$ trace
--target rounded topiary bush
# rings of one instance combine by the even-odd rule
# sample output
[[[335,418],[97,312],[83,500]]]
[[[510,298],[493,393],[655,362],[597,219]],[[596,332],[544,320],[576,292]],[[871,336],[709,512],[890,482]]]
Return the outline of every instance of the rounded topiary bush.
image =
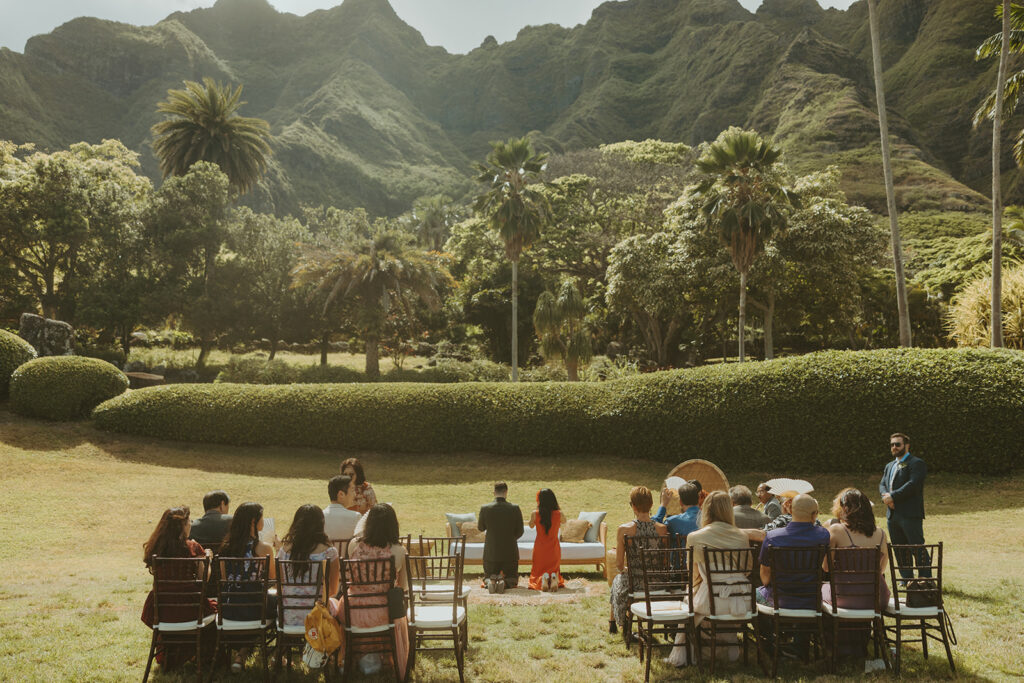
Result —
[[[5,330],[0,329],[0,400],[8,395],[9,383],[12,374],[21,365],[36,357],[36,351],[30,344],[20,337]]]
[[[75,356],[57,356],[39,358],[24,364],[13,373],[10,384],[10,395],[12,407],[16,412],[32,417],[54,420],[69,420],[87,417],[97,405],[125,392],[129,384],[126,376],[114,366],[104,360]]]
[[[300,445],[335,449],[433,453],[476,452],[543,455],[590,454],[598,467],[602,456],[649,458],[674,464],[692,458],[705,458],[728,470],[769,472],[780,477],[827,471],[880,471],[888,455],[887,436],[898,431],[911,435],[913,453],[927,460],[930,470],[996,473],[1018,468],[1024,448],[1019,426],[1024,423],[1024,353],[1011,351],[893,349],[863,352],[825,352],[775,360],[655,373],[600,383],[339,384],[267,386],[243,385],[172,385],[131,392],[98,406],[93,417],[103,429],[165,438],[244,445]]]

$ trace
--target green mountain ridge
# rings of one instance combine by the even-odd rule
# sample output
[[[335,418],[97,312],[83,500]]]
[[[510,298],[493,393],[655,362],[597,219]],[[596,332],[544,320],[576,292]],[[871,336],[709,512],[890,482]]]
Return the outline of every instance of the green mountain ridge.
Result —
[[[857,2],[848,10],[822,9],[815,0],[768,0],[753,14],[733,0],[630,0],[601,4],[586,24],[571,28],[550,25],[525,27],[514,40],[499,45],[491,38],[464,56],[429,45],[382,0],[352,0],[302,17],[277,11],[265,0],[219,0],[212,8],[176,13],[148,28],[82,17],[27,42],[24,54],[0,49],[0,136],[48,149],[115,136],[142,153],[144,171],[158,178],[149,129],[159,118],[154,108],[170,88],[207,76],[244,85],[244,114],[268,119],[275,137],[272,167],[250,202],[280,212],[294,212],[301,203],[363,206],[376,213],[398,214],[417,196],[445,190],[458,196],[471,189],[469,167],[486,153],[489,141],[531,132],[555,152],[629,139],[659,138],[696,144],[713,138],[729,125],[752,126],[779,138],[793,167],[804,172],[839,162],[850,199],[878,210],[884,207],[865,3]],[[990,0],[890,0],[879,7],[899,199],[904,209],[984,209],[991,129],[970,130],[970,114],[995,81],[995,63],[974,61],[973,49],[997,28]],[[1006,173],[1007,202],[1024,200],[1020,175]],[[1024,123],[1016,116],[1007,127],[1008,137]]]

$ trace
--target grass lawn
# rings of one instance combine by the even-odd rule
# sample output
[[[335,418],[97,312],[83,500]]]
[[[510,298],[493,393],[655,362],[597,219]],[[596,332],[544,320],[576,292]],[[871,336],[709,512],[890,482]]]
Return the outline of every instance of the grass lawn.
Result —
[[[282,533],[298,504],[327,502],[326,480],[338,470],[339,454],[322,451],[278,448],[254,449],[163,442],[97,432],[88,423],[56,424],[25,420],[0,407],[0,538],[0,635],[0,681],[129,681],[142,679],[150,633],[138,618],[151,580],[141,561],[142,545],[164,508],[184,502],[201,515],[201,494],[213,488],[227,489],[234,505],[251,499],[262,503]],[[955,650],[960,679],[981,681],[1019,678],[1024,654],[1019,598],[1024,592],[1024,513],[1016,502],[1024,486],[1024,475],[992,479],[943,473],[928,479],[926,539],[946,541],[946,599],[961,643]],[[527,511],[538,487],[551,486],[570,517],[582,509],[608,510],[609,528],[628,520],[627,491],[635,483],[656,487],[671,468],[660,462],[575,457],[557,460],[476,455],[450,456],[360,454],[380,500],[394,503],[404,533],[442,533],[445,512],[475,511],[490,498],[490,484],[496,477],[510,481],[510,497]],[[642,681],[643,670],[635,654],[627,653],[619,637],[607,634],[607,587],[597,573],[568,573],[591,584],[592,592],[545,604],[472,604],[470,610],[470,649],[467,659],[467,680],[508,681]],[[728,472],[731,482],[752,486],[767,475],[804,475],[816,485],[823,506],[845,484],[876,492],[877,476],[760,471],[753,462],[749,473]],[[917,680],[951,679],[944,657],[933,655],[926,664],[916,652],[905,656],[905,678]],[[419,656],[415,681],[458,680],[452,657]],[[835,680],[815,668],[786,662],[780,672],[792,679]],[[757,679],[758,669],[733,665],[719,668],[721,679]],[[653,679],[707,678],[656,664]],[[231,680],[259,680],[253,666],[244,674]],[[879,448],[878,472],[888,454]],[[860,671],[849,669],[848,677],[862,677]],[[154,681],[179,680],[157,674]],[[312,679],[293,672],[292,680]]]

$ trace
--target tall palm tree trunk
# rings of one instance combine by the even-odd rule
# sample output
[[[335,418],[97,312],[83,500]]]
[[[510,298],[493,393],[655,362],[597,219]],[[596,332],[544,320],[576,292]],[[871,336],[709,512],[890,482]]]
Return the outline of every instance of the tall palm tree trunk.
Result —
[[[867,0],[869,12],[869,24],[872,48],[874,78],[878,111],[883,169],[890,226],[896,284],[899,325],[900,346],[907,347],[912,345],[909,313],[903,267],[902,251],[897,216],[885,100],[875,0]]]
[[[374,379],[379,377],[379,360],[378,337],[375,335],[365,335],[365,374],[367,378]]]
[[[745,361],[745,326],[747,298],[747,289],[746,285],[747,279],[747,273],[744,271],[740,271],[739,319],[738,336],[738,356],[741,363]]]
[[[1003,0],[1002,33],[1000,56],[997,76],[995,109],[993,115],[992,160],[992,219],[993,227],[992,250],[991,317],[991,348],[1000,348],[1004,347],[1001,310],[1001,260],[1002,226],[1001,167],[1000,169],[1002,116],[1005,83],[1009,46],[1010,20],[1010,0]]]
[[[764,319],[764,332],[765,360],[774,360],[774,348],[773,329],[775,302],[775,295],[774,291],[768,291],[767,296],[768,303],[765,310]]]
[[[512,328],[511,347],[512,363],[511,382],[518,382],[518,267],[518,261],[513,259],[512,264]]]

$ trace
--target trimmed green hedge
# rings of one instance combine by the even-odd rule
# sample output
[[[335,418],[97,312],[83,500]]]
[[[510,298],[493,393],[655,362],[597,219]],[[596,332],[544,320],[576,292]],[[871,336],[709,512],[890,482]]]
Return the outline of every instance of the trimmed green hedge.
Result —
[[[232,385],[171,385],[134,391],[100,405],[93,414],[99,428],[172,439],[247,445],[289,445],[351,450],[435,453],[479,452],[557,456],[574,453],[654,459],[674,464],[690,458],[707,458],[728,470],[767,471],[782,477],[822,471],[880,471],[888,457],[887,438],[893,431],[907,432],[913,439],[912,450],[936,470],[994,473],[1015,469],[1024,450],[1024,352],[967,350],[886,350],[866,352],[825,352],[767,362],[713,366],[659,373],[601,383],[409,385],[383,384],[260,386]]]
[[[97,359],[77,356],[53,356],[32,360],[18,368],[11,377],[10,392],[12,408],[17,412],[27,416],[52,420],[70,420],[88,417],[97,405],[126,392],[129,383],[126,376],[109,362]]]
[[[10,378],[14,371],[21,365],[37,356],[35,349],[26,341],[19,336],[0,328],[0,400],[8,396]]]

